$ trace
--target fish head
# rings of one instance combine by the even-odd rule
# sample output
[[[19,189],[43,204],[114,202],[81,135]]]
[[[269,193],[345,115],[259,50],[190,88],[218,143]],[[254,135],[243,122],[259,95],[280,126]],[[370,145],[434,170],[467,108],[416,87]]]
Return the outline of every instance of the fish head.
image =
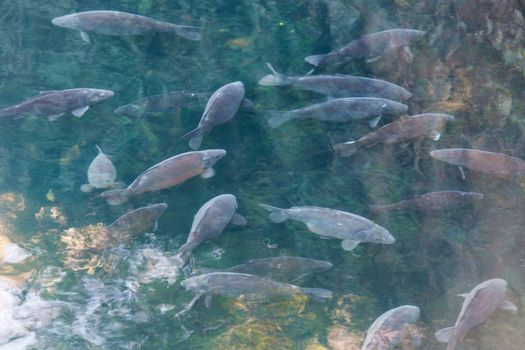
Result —
[[[189,278],[182,281],[181,282],[181,286],[187,290],[196,293],[201,293],[205,291],[206,283],[206,279],[204,278],[206,275],[205,273],[204,275],[200,275]]]
[[[401,312],[401,316],[405,323],[409,323],[411,324],[416,323],[420,316],[420,308],[416,306],[410,305],[405,305],[397,308]]]
[[[204,168],[208,168],[212,167],[215,163],[226,155],[226,151],[222,149],[210,149],[212,150],[201,151],[204,153],[203,162],[203,166]]]
[[[114,114],[121,116],[126,116],[141,117],[143,114],[143,108],[141,108],[141,106],[131,103],[126,105],[121,106],[114,110]]]
[[[407,113],[408,111],[408,106],[404,104],[398,102],[392,101],[386,101],[381,105],[382,113],[382,114],[389,115],[403,115]]]
[[[461,195],[469,197],[474,200],[482,200],[484,197],[485,196],[481,193],[475,192],[465,192]]]
[[[77,30],[81,30],[80,26],[80,22],[77,14],[68,14],[70,15],[66,15],[58,17],[53,18],[51,22],[54,25],[61,27]]]
[[[167,204],[165,203],[157,203],[149,206],[148,207],[149,210],[153,217],[157,218],[161,216],[167,208]]]
[[[96,103],[102,101],[111,97],[114,95],[114,92],[110,90],[96,89],[88,89],[87,96],[89,103]]]
[[[245,88],[244,89],[244,84],[240,81],[235,81],[237,82],[230,83],[225,86],[233,92],[235,92],[240,95],[244,96]]]
[[[389,231],[381,226],[376,224],[374,224],[373,228],[367,231],[366,230],[367,234],[366,240],[363,240],[363,242],[368,242],[382,244],[392,244],[395,242],[395,238],[391,235]]]
[[[312,272],[322,272],[331,269],[333,266],[333,264],[329,262],[325,261],[317,260],[312,260],[312,264],[311,264],[310,268]]]

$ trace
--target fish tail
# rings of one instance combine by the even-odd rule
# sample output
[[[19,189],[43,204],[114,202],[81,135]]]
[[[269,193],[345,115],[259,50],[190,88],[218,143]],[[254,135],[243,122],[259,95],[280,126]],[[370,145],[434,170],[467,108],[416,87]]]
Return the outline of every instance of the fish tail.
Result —
[[[270,110],[271,111],[267,111],[270,116],[268,120],[268,125],[272,128],[276,128],[289,121],[292,119],[292,115],[290,112],[286,111],[282,111]]]
[[[283,222],[287,220],[287,217],[284,212],[284,209],[278,208],[263,204],[258,204],[262,207],[270,212],[270,213],[269,217],[272,222],[277,223]]]
[[[355,153],[361,149],[361,145],[359,142],[355,141],[349,141],[351,142],[341,143],[334,145],[334,149],[339,152],[340,155],[344,157],[348,157],[353,155]]]
[[[266,63],[266,64],[270,70],[271,70],[272,74],[267,75],[260,79],[258,83],[259,85],[266,86],[280,86],[289,85],[290,83],[290,79],[285,75],[277,72],[270,63]]]
[[[103,154],[103,152],[101,148],[96,144],[95,145],[96,149],[97,147],[98,152]]]
[[[194,247],[191,243],[188,242],[179,248],[175,257],[177,267],[181,268],[185,266],[187,263],[191,255],[191,253]]]
[[[456,347],[459,337],[458,339],[457,328],[455,327],[449,327],[437,331],[435,334],[436,339],[440,342],[448,343],[446,349],[449,350],[454,350]]]
[[[182,139],[189,139],[189,145],[192,150],[198,150],[200,147],[203,139],[204,133],[204,131],[202,127],[197,127],[197,128],[189,132],[183,136],[182,135]]]
[[[319,299],[331,299],[333,295],[334,294],[330,291],[325,289],[317,288],[302,288],[302,291],[307,295],[314,298]]]
[[[318,66],[321,64],[325,56],[326,55],[313,55],[305,58],[305,61],[317,67]]]
[[[188,26],[175,26],[174,31],[177,35],[181,36],[189,40],[196,41],[198,41],[202,39],[201,31],[200,27]]]
[[[388,206],[386,205],[376,205],[372,204],[368,206],[373,215],[378,215],[387,210],[388,210]]]
[[[106,191],[101,193],[100,196],[106,200],[108,204],[113,205],[118,205],[124,203],[129,197],[129,192],[126,187],[126,189],[119,189]]]

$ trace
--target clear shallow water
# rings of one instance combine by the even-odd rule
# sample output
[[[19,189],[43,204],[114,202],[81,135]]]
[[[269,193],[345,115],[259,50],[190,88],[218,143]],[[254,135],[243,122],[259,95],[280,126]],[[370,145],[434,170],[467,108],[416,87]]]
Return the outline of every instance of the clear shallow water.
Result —
[[[0,133],[1,246],[14,242],[33,254],[21,263],[0,265],[1,281],[0,348],[82,349],[97,348],[154,349],[164,348],[273,349],[358,348],[370,323],[386,310],[407,303],[422,308],[423,349],[444,349],[434,340],[433,331],[454,324],[462,301],[455,294],[466,292],[483,280],[500,276],[509,282],[508,296],[521,308],[524,283],[523,186],[519,181],[500,180],[469,171],[463,181],[456,168],[431,159],[427,153],[436,148],[467,147],[506,153],[525,159],[523,136],[523,40],[520,6],[509,1],[459,2],[425,1],[311,1],[192,1],[161,5],[146,1],[61,1],[48,6],[34,0],[1,3],[0,30],[0,106],[9,106],[45,90],[85,87],[113,89],[116,96],[91,108],[80,120],[67,115],[56,122],[32,118],[2,122]],[[414,148],[378,146],[345,159],[334,156],[331,145],[359,137],[371,131],[365,123],[336,124],[313,121],[290,122],[275,130],[267,128],[265,109],[292,109],[323,100],[321,96],[288,88],[267,88],[256,85],[259,78],[269,73],[264,63],[271,62],[279,72],[300,76],[312,68],[302,60],[310,54],[324,53],[366,33],[393,28],[413,28],[428,31],[426,38],[412,46],[413,62],[404,62],[394,52],[373,63],[355,62],[317,72],[365,75],[395,82],[413,92],[409,113],[444,112],[457,116],[437,143],[424,142],[421,149],[420,175],[413,166]],[[335,296],[332,302],[321,303],[300,297],[261,304],[218,298],[208,311],[201,302],[181,318],[174,317],[193,297],[178,285],[184,274],[173,267],[174,252],[185,240],[195,213],[205,201],[221,193],[233,193],[250,224],[243,228],[230,226],[218,240],[201,245],[194,253],[195,267],[225,268],[256,257],[295,255],[331,261],[335,268],[308,278],[300,285],[331,289]],[[139,119],[113,115],[114,108],[139,98],[178,89],[210,92],[236,79],[245,82],[246,96],[256,103],[256,111],[241,109],[234,119],[206,136],[202,148],[225,148],[229,154],[216,165],[217,175],[209,180],[194,179],[174,188],[136,197],[122,206],[110,207],[94,194],[81,193],[89,163],[96,155],[95,143],[113,158],[119,180],[129,183],[143,170],[168,157],[189,150],[179,138],[198,124],[204,105]],[[395,236],[398,242],[389,246],[364,244],[351,253],[343,251],[338,240],[321,240],[299,223],[271,224],[258,202],[277,206],[312,205],[339,209],[371,217],[367,204],[393,202],[415,194],[446,189],[483,192],[486,198],[478,205],[438,216],[393,212],[373,218]],[[63,240],[64,230],[113,221],[128,210],[154,202],[168,202],[168,209],[159,221],[159,231],[139,237],[130,247],[115,249],[102,260],[90,255],[84,263],[93,269],[71,270]],[[107,9],[138,13],[170,22],[203,26],[203,41],[191,42],[166,34],[120,38],[92,34],[92,45],[84,44],[77,32],[52,26],[49,20],[68,12]],[[522,349],[525,317],[496,313],[487,324],[470,332],[460,346],[467,349]]]

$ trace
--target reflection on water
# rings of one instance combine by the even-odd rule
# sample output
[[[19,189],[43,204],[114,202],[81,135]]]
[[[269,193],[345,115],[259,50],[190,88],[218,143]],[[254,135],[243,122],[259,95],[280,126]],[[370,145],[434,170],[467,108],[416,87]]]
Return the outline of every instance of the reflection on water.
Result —
[[[67,114],[53,122],[41,117],[1,120],[0,137],[0,349],[116,348],[121,349],[360,349],[368,326],[386,311],[402,305],[417,305],[420,309],[421,349],[444,349],[446,345],[435,341],[434,332],[455,323],[463,301],[457,294],[468,292],[481,282],[499,277],[508,281],[507,296],[520,310],[517,315],[496,311],[487,322],[470,330],[457,349],[522,349],[525,343],[523,297],[525,291],[524,178],[499,178],[464,167],[464,178],[455,166],[431,158],[431,150],[457,148],[482,150],[525,158],[523,103],[525,24],[522,2],[507,0],[405,0],[387,1],[339,0],[277,1],[272,0],[155,2],[149,1],[56,1],[51,5],[32,0],[0,3],[0,108],[12,106],[44,91],[88,87],[115,91],[111,98],[93,105],[80,119]],[[406,102],[410,115],[434,112],[455,116],[436,134],[414,143],[377,142],[365,144],[349,157],[342,157],[333,146],[357,140],[373,132],[366,121],[334,122],[305,117],[270,129],[268,110],[290,111],[327,101],[318,89],[258,85],[259,80],[270,73],[266,61],[287,78],[305,76],[313,67],[303,58],[328,53],[364,35],[394,28],[425,30],[426,35],[410,44],[410,50],[390,50],[379,56],[316,67],[312,75],[351,74],[389,81],[413,94]],[[209,95],[224,84],[241,80],[254,108],[240,108],[232,120],[213,129],[203,139],[201,149],[226,149],[227,155],[215,165],[216,175],[211,180],[191,179],[178,186],[133,197],[121,206],[106,205],[97,189],[87,194],[78,189],[89,181],[86,172],[100,145],[117,170],[117,180],[128,184],[150,166],[189,149],[181,137],[197,126]],[[258,301],[217,295],[207,307],[204,296],[182,314],[192,297],[179,283],[194,274],[223,270],[256,258],[296,256],[332,262],[333,268],[293,281],[301,287],[324,288],[335,293],[331,301],[319,302],[302,295]],[[271,223],[261,203],[281,208],[316,206],[352,212],[386,228],[397,239],[392,245],[362,244],[350,252],[341,249],[341,240],[321,240],[300,222]],[[91,32],[89,45],[80,39],[78,32],[53,26],[50,19],[73,12],[106,9],[138,13],[165,21],[202,27],[202,41],[190,41],[167,32],[117,38]],[[233,193],[249,225],[233,227],[195,249],[188,265],[179,271],[176,251],[186,240],[195,214],[204,203],[222,193]],[[106,226],[133,209],[164,201],[168,206],[154,233],[149,231],[126,244],[113,244]],[[484,198],[441,211],[387,210],[374,214],[368,205],[395,203],[421,194],[448,190],[482,193]],[[383,117],[380,127],[397,119],[394,115]],[[141,99],[171,93],[171,99]]]

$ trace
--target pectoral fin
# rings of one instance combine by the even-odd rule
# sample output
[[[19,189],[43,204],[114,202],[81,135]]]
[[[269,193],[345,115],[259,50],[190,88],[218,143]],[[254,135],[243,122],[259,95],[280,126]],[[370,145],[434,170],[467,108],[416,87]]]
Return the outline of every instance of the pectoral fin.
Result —
[[[306,223],[307,228],[312,232],[318,234],[322,236],[326,235],[326,234],[323,229],[311,223]]]
[[[359,241],[347,240],[343,240],[341,244],[342,248],[347,251],[350,251],[357,247],[360,242]]]
[[[204,303],[206,307],[206,308],[210,308],[211,304],[213,300],[213,296],[208,294],[205,298]]]
[[[64,113],[60,113],[60,114],[51,115],[47,116],[47,119],[51,121],[55,121],[64,115]]]
[[[91,43],[89,35],[87,32],[81,31],[80,34],[81,37],[83,41],[84,41],[89,44]]]
[[[432,130],[431,132],[430,130],[429,137],[434,141],[438,141],[440,139],[441,133],[440,133],[436,130]]]
[[[153,224],[151,229],[153,232],[157,231],[158,227],[158,220],[155,220]]]
[[[513,303],[507,300],[505,300],[500,307],[502,310],[507,311],[515,315],[516,313],[517,315],[518,310],[517,306]]]
[[[457,296],[465,298],[468,296],[468,293],[464,293],[460,294],[457,294]]]
[[[230,222],[235,225],[243,226],[247,224],[247,220],[242,215],[238,213],[234,213],[234,214],[232,217]]]
[[[381,116],[378,116],[374,118],[369,121],[369,126],[373,128],[377,127],[378,124],[381,118]]]
[[[467,179],[466,178],[464,170],[462,166],[458,166],[458,171],[459,169],[462,179],[463,180]]]
[[[373,57],[366,60],[367,63],[373,63],[377,61],[381,58],[381,55],[375,57]]]
[[[72,111],[71,112],[74,116],[80,118],[89,108],[89,106],[86,106],[79,108]]]
[[[201,178],[206,179],[213,177],[215,174],[215,170],[211,167],[207,169],[202,173],[200,174]]]
[[[58,91],[56,90],[49,90],[47,91],[39,91],[39,95],[41,96],[56,92]]]

